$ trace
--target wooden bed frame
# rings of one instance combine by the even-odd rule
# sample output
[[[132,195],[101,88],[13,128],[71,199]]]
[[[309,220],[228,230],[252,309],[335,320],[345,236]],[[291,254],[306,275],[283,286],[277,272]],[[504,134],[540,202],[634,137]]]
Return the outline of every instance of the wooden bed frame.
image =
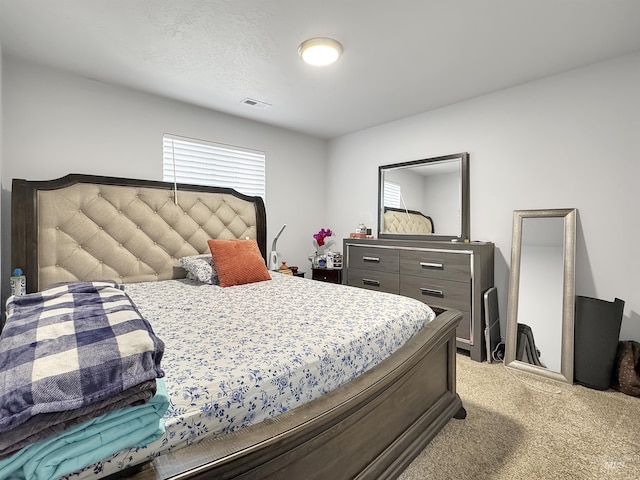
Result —
[[[391,357],[351,382],[309,403],[258,424],[161,455],[152,461],[122,472],[117,476],[141,479],[226,478],[259,479],[273,478],[304,479],[396,478],[452,418],[465,418],[466,414],[456,390],[456,328],[462,316],[457,310],[443,311]],[[25,270],[29,292],[39,290],[38,223],[40,216],[40,193],[81,184],[147,189],[157,189],[170,195],[174,187],[171,183],[81,175],[70,175],[53,181],[30,181],[14,179],[12,194],[12,264]],[[230,195],[255,205],[255,237],[266,260],[266,215],[263,201],[257,197],[248,197],[228,189],[177,185],[178,192],[196,192],[200,195]]]

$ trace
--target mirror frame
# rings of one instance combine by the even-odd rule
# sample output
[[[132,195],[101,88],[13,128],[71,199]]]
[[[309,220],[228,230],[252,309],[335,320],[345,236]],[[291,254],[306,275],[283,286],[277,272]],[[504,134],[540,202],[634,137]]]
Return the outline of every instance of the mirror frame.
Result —
[[[379,166],[378,183],[378,238],[385,239],[428,240],[436,240],[462,241],[470,238],[469,193],[469,154],[466,152],[443,156]],[[460,235],[449,235],[431,234],[427,235],[411,234],[387,233],[382,232],[382,220],[384,211],[383,196],[384,172],[392,169],[405,168],[415,166],[422,166],[438,162],[453,160],[453,159],[461,159],[461,179],[460,200],[461,216]]]
[[[573,384],[574,380],[574,327],[575,305],[575,242],[577,209],[548,209],[546,210],[515,210],[513,218],[513,233],[511,263],[509,286],[505,352],[504,363],[506,367],[521,370],[551,379]],[[560,372],[551,371],[545,368],[516,360],[517,340],[517,320],[522,242],[522,226],[524,218],[548,218],[557,217],[564,218],[564,230],[563,253],[564,262],[563,281],[561,360]]]

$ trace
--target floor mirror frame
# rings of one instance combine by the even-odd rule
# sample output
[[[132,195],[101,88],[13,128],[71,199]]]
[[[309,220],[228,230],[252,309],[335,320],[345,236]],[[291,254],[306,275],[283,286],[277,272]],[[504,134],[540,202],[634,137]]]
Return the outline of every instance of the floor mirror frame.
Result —
[[[574,337],[575,291],[575,242],[577,209],[549,209],[545,210],[514,210],[510,279],[509,286],[505,354],[504,363],[506,367],[524,371],[562,382],[573,383]],[[523,218],[549,218],[560,217],[564,219],[564,231],[563,254],[564,259],[562,305],[561,368],[558,372],[517,360],[516,355],[518,332],[518,307],[521,265]]]

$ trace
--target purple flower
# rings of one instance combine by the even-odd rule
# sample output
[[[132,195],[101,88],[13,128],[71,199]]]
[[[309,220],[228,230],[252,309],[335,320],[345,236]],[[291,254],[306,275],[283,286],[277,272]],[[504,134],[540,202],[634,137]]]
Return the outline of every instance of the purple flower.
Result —
[[[333,233],[330,229],[326,229],[322,228],[319,232],[313,235],[313,237],[316,241],[318,245],[319,246],[323,246],[325,242],[325,238],[333,235]]]

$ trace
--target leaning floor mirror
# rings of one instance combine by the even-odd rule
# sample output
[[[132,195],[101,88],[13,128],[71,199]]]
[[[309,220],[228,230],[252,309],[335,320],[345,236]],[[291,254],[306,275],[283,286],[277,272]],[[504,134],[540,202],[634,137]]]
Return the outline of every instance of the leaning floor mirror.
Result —
[[[513,220],[513,233],[507,319],[504,366],[533,373],[544,377],[573,384],[575,285],[575,259],[576,209],[549,209],[545,210],[515,210]]]

